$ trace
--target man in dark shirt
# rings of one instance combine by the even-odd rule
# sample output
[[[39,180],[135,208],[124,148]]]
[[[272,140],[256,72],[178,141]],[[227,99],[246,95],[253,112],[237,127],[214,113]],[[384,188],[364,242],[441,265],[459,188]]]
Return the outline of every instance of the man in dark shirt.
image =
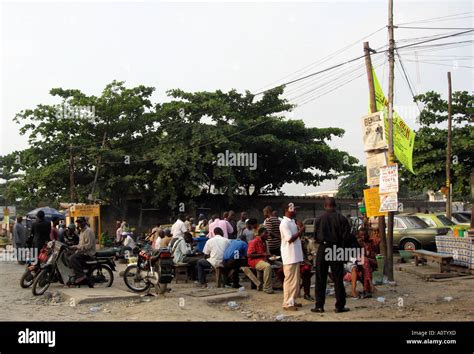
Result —
[[[43,247],[50,239],[51,229],[51,224],[49,221],[45,221],[45,215],[44,211],[40,210],[36,216],[36,221],[32,224],[31,233],[33,236],[33,248],[36,248],[37,252],[36,254],[39,254],[39,252]]]
[[[350,232],[350,226],[346,218],[335,210],[336,204],[335,199],[327,197],[324,202],[325,213],[316,220],[315,226],[316,240],[320,245],[317,252],[316,259],[316,307],[310,310],[313,312],[324,312],[325,299],[328,271],[330,265],[334,280],[336,297],[336,307],[335,312],[345,312],[350,310],[345,307],[346,301],[346,295],[343,281],[344,269],[344,261],[339,260],[333,250],[344,247],[345,241],[349,238]]]

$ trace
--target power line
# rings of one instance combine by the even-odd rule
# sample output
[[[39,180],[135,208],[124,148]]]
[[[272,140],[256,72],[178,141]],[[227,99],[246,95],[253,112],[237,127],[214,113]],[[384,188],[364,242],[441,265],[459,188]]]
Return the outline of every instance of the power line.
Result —
[[[395,28],[400,29],[412,29],[431,30],[461,30],[474,29],[474,28],[470,27],[424,27],[406,26],[394,26]]]
[[[418,62],[428,64],[443,66],[449,67],[453,68],[454,66],[453,65],[443,64],[432,62],[417,60],[419,61],[406,59],[406,61],[413,62]],[[467,68],[474,69],[474,67],[472,66],[470,66],[456,65],[457,68]]]
[[[329,71],[356,61],[360,59],[365,57],[365,55],[362,55],[355,58],[351,59],[347,61],[319,71],[287,82],[282,84],[276,87],[285,86],[307,79],[316,75]],[[425,40],[413,43],[408,44],[398,47],[398,49],[402,49],[416,46],[420,44],[428,43],[434,41],[448,38],[462,35],[468,33],[473,32],[474,30],[466,30],[468,31],[459,32],[451,34]],[[271,88],[254,94],[254,96],[261,95],[275,88]],[[388,52],[388,49],[382,51],[378,51],[374,54],[378,54]]]
[[[309,71],[309,68],[316,66],[328,61],[338,55],[350,48],[359,43],[365,39],[369,38],[379,32],[385,28],[384,26],[375,31],[355,41],[351,44],[347,45],[347,46],[335,51],[324,57],[299,69],[294,72],[287,75],[278,80],[272,82],[256,90],[257,91],[261,91],[263,87],[267,87],[287,78],[293,76],[297,73],[303,73]]]
[[[435,22],[437,21],[435,20],[442,21],[456,20],[459,18],[454,18],[452,17],[457,17],[469,14],[471,14],[474,12],[470,11],[472,12],[467,12],[456,14],[444,16],[418,20],[397,24],[400,25],[411,24],[416,23]],[[466,17],[461,17],[461,19],[465,18]],[[471,16],[470,16],[468,17],[473,17]]]
[[[411,83],[400,56],[397,49],[395,52],[399,60],[399,63],[403,72],[404,76],[410,91],[413,99],[421,115],[421,110],[419,106],[417,100],[416,102],[415,96],[417,96],[417,94],[415,94],[415,90],[413,88]]]

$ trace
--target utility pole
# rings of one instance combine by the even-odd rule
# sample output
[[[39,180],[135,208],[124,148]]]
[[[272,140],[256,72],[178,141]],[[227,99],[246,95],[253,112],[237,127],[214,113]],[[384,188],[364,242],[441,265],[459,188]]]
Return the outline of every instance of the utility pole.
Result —
[[[389,0],[388,15],[388,24],[389,46],[389,81],[388,104],[388,134],[389,156],[389,164],[394,163],[394,153],[393,130],[393,108],[394,86],[394,50],[395,46],[393,20],[393,0]],[[386,274],[389,281],[394,281],[393,266],[393,238],[394,216],[394,211],[388,212],[387,225],[387,259],[386,266],[387,270]]]
[[[371,48],[370,50],[369,42],[364,42],[363,44],[364,48],[366,68],[369,88],[369,97],[371,114],[377,112],[376,102],[376,98],[374,84],[372,66],[370,54]],[[378,224],[380,241],[380,249],[381,253],[384,257],[385,263],[387,260],[387,242],[385,228],[385,219],[382,215],[382,217],[378,217]]]
[[[101,161],[101,153],[99,153],[97,164],[96,171],[92,187],[90,199],[91,201],[95,201],[94,194],[96,184],[98,177]],[[101,148],[102,150],[105,146],[107,132],[104,132]]]
[[[70,144],[69,151],[70,151],[69,158],[69,173],[70,193],[70,202],[75,202],[75,189],[74,170],[74,163],[73,148],[72,144]]]
[[[451,73],[449,72],[447,73],[448,81],[448,135],[447,139],[446,160],[446,186],[448,189],[446,204],[446,215],[449,220],[451,220],[452,206],[451,200],[452,196],[451,179],[451,175],[450,170],[451,166],[452,140],[452,96]]]

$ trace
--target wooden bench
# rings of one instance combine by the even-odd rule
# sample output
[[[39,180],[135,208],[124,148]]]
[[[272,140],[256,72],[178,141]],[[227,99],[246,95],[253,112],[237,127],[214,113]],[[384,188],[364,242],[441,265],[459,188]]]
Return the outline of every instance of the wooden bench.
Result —
[[[255,276],[255,275],[249,267],[241,267],[241,269],[244,273],[255,286],[256,286],[258,290],[262,284],[261,280]],[[261,276],[264,274],[258,274],[258,273],[262,273],[257,271],[257,276],[258,275]]]
[[[443,273],[444,271],[449,272],[450,270],[450,263],[453,258],[453,256],[445,254],[423,250],[415,250],[411,252],[413,252],[415,260],[415,265],[418,266],[421,262],[421,264],[425,263],[429,260],[438,263],[440,267],[440,272]]]
[[[174,265],[175,273],[175,283],[178,283],[179,280],[184,280],[185,283],[189,282],[188,281],[188,264],[186,263],[179,263]]]

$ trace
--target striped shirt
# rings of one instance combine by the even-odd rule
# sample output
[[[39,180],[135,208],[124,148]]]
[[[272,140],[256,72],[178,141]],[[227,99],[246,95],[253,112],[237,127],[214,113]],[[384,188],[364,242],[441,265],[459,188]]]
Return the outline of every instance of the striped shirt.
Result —
[[[278,217],[273,217],[273,216],[268,218],[264,220],[264,225],[267,229],[269,233],[269,236],[267,241],[268,247],[271,250],[275,249],[279,249],[281,244],[280,225],[280,221]]]

